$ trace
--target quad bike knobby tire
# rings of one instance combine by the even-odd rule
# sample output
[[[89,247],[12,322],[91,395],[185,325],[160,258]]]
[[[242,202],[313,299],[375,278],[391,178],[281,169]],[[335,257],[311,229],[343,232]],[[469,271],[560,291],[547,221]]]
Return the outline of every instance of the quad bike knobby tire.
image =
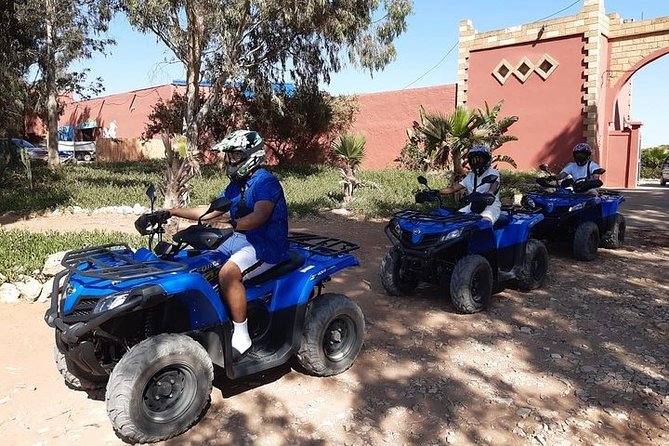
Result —
[[[107,411],[116,432],[124,441],[135,443],[148,443],[162,441],[183,433],[198,421],[208,407],[213,379],[213,365],[205,349],[190,337],[178,334],[161,334],[144,340],[130,349],[121,359],[114,369],[107,385],[106,398]]]
[[[617,249],[621,248],[624,244],[626,228],[626,224],[624,216],[619,213],[615,214],[613,226],[606,232],[602,238],[601,243],[601,247],[608,249]]]
[[[63,352],[61,352],[58,346],[54,346],[54,358],[58,370],[63,377],[65,382],[68,387],[74,390],[96,390],[104,388],[109,376],[98,376],[90,374],[83,370],[72,361],[67,358]]]
[[[481,311],[487,307],[491,299],[493,283],[493,277],[490,265],[486,259],[479,255],[469,255],[460,259],[456,264],[452,274],[450,286],[451,300],[456,309],[461,312],[467,314],[471,314]]]
[[[381,270],[380,274],[382,284],[387,293],[393,296],[407,295],[413,293],[418,284],[417,279],[409,279],[402,276],[401,264],[402,260],[401,252],[398,247],[392,247],[383,259],[381,265]]]
[[[573,255],[578,260],[587,261],[591,261],[595,259],[597,255],[597,251],[600,241],[599,228],[593,221],[587,221],[580,224],[577,228],[575,232],[573,244]]]
[[[548,257],[548,252],[545,246],[541,241],[534,239],[529,239],[526,245],[525,260],[518,274],[518,288],[522,291],[528,291],[540,288],[543,284],[547,275],[549,262]]]
[[[297,360],[307,373],[319,376],[329,376],[341,373],[350,368],[362,348],[365,329],[364,315],[356,303],[344,295],[328,293],[320,296],[309,304],[308,308],[301,342],[297,355]]]

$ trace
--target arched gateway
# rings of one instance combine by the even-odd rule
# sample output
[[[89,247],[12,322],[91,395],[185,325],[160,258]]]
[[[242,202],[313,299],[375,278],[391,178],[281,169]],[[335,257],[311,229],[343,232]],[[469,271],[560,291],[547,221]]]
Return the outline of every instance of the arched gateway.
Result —
[[[543,162],[561,165],[569,160],[571,146],[584,140],[597,147],[597,159],[607,171],[605,178],[608,187],[636,187],[641,122],[630,120],[631,88],[630,81],[634,73],[647,64],[669,52],[669,17],[640,21],[623,20],[616,14],[606,14],[603,0],[585,0],[582,9],[574,16],[539,22],[479,34],[468,19],[460,23],[460,37],[457,103],[478,107],[504,100],[503,114],[520,116],[512,131],[520,140],[510,143],[503,149],[517,160],[520,168],[531,168]]]

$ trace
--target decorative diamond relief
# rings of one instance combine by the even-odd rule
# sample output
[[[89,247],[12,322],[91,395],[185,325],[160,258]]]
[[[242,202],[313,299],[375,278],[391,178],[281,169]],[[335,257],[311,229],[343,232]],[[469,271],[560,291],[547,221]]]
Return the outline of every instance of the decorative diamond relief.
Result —
[[[534,70],[545,80],[554,72],[559,64],[556,60],[549,55],[545,53],[542,58],[537,64]]]
[[[508,63],[505,59],[502,59],[498,65],[494,68],[492,73],[495,78],[503,85],[506,81],[512,74],[514,69],[513,69],[512,65]]]
[[[533,63],[525,56],[520,62],[515,69],[513,73],[523,84],[532,73],[535,67]]]

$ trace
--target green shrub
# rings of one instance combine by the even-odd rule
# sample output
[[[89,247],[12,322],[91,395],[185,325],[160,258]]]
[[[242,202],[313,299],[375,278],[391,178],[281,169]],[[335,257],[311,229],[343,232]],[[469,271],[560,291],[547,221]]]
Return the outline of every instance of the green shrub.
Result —
[[[117,232],[89,231],[58,233],[60,232],[51,232],[41,233],[15,229],[5,230],[0,230],[0,273],[6,276],[10,281],[15,280],[19,274],[30,274],[35,270],[41,270],[47,257],[53,253],[65,250],[75,249],[115,242],[124,242],[134,247],[145,246],[145,239],[141,237]]]
[[[660,177],[661,169],[663,161],[669,156],[669,145],[662,145],[657,147],[642,149],[640,155],[641,168],[640,174],[641,178],[647,178],[656,179]]]
[[[36,166],[33,170],[34,189],[30,190],[23,174],[9,177],[9,186],[0,188],[0,214],[7,211],[27,212],[75,206],[91,209],[107,206],[132,205],[137,203],[147,206],[148,201],[144,193],[148,184],[157,184],[163,173],[164,166],[162,159],[138,162],[73,165],[63,166],[54,172],[42,166]],[[359,176],[362,183],[354,198],[346,207],[361,215],[373,217],[388,216],[393,210],[414,205],[414,192],[420,188],[415,178],[421,174],[426,175],[432,188],[447,186],[450,172],[442,171],[426,173],[420,171],[389,168],[384,170],[360,171]],[[270,168],[279,178],[284,189],[291,216],[318,214],[321,210],[340,207],[344,198],[339,183],[340,177],[338,168],[321,165],[298,165],[287,167],[274,167]],[[200,175],[189,183],[191,205],[206,205],[223,190],[229,181],[217,166],[203,166]],[[502,195],[508,196],[528,190],[534,183],[535,173],[502,171]],[[157,204],[161,205],[160,197]]]

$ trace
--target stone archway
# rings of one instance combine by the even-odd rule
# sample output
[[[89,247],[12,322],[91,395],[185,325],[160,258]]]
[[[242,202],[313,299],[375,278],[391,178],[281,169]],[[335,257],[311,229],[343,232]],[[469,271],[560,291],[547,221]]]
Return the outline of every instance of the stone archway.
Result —
[[[643,123],[633,120],[629,113],[631,102],[631,94],[626,94],[630,91],[633,75],[643,67],[669,53],[669,17],[659,18],[641,21],[625,21],[616,16],[611,16],[609,26],[608,44],[609,50],[609,63],[603,95],[605,99],[604,116],[607,130],[605,140],[602,162],[612,176],[618,178],[618,183],[627,187],[635,187],[638,175],[638,163],[641,141],[640,128]],[[620,116],[620,105],[620,103],[627,102],[627,116]]]

